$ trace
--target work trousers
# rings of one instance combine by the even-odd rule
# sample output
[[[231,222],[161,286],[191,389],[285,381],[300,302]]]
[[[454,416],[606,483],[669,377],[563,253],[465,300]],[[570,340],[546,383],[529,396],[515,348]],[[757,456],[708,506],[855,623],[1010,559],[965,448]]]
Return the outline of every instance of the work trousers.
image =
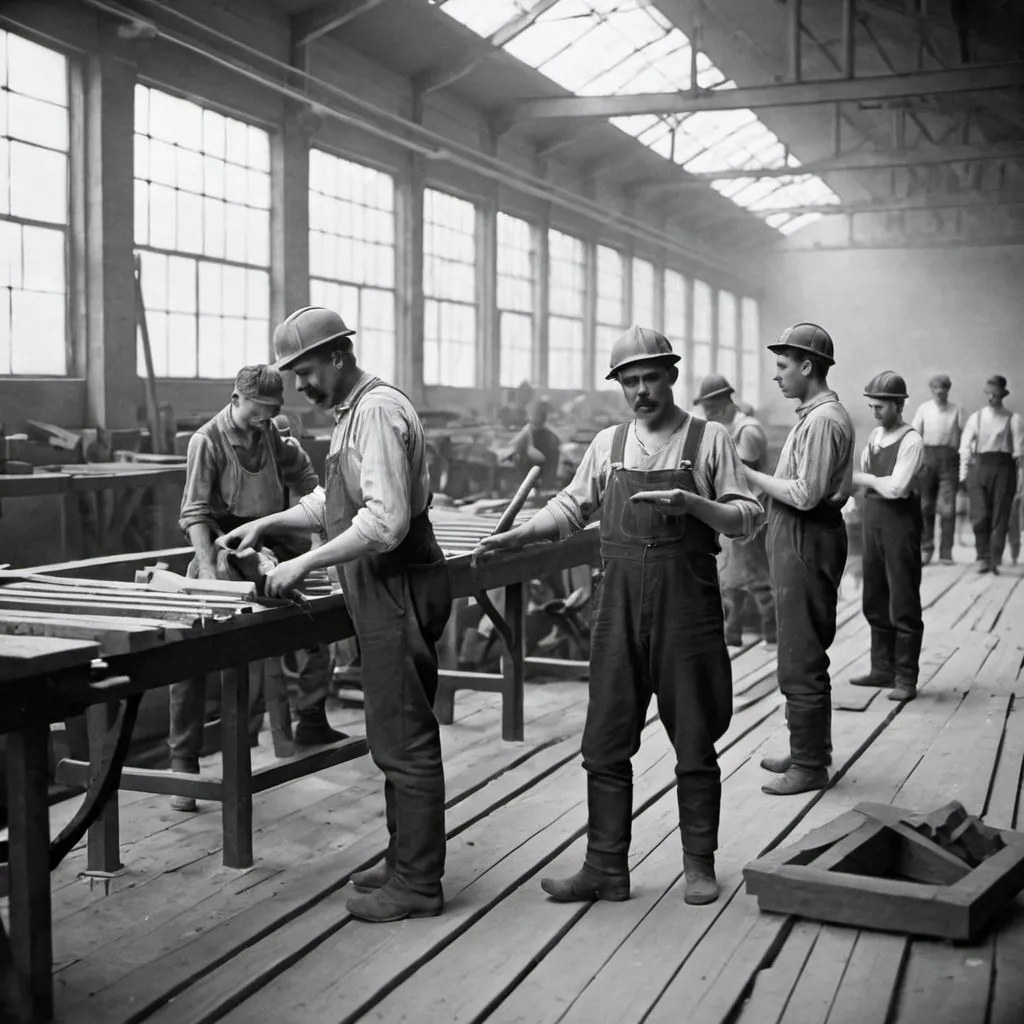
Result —
[[[803,514],[779,502],[772,502],[768,522],[768,551],[777,608],[778,632],[777,672],[781,691],[786,699],[786,712],[790,735],[792,763],[811,769],[826,767],[831,754],[831,693],[828,650],[835,638],[838,592],[846,562],[848,543],[845,524],[838,512],[827,518],[817,513]]]
[[[923,624],[920,593],[921,576],[920,541],[922,529],[920,508],[915,498],[888,500],[869,494],[865,500],[863,527],[863,581],[862,600],[863,612],[871,628],[871,676],[881,683],[917,685],[923,633]]]
[[[1020,495],[1014,497],[1012,504],[1008,527],[1008,542],[1011,558],[1015,565],[1019,560],[1021,547],[1021,517],[1022,509]]]
[[[941,446],[925,446],[923,465],[918,478],[918,485],[920,489],[920,504],[923,520],[921,551],[930,560],[935,550],[935,519],[938,514],[940,526],[939,558],[952,560],[956,514],[956,497],[959,474],[959,454],[956,448]]]
[[[1017,483],[1017,475],[1013,456],[1001,453],[981,453],[976,456],[968,474],[968,487],[971,523],[974,530],[977,560],[992,565],[1000,565],[1008,534],[1011,510]]]
[[[655,560],[616,558],[606,560],[603,579],[597,587],[591,633],[590,696],[582,744],[583,764],[588,776],[588,863],[599,870],[621,872],[628,870],[633,788],[631,758],[638,750],[651,695],[656,696],[660,719],[675,750],[680,833],[685,852],[710,855],[717,847],[721,786],[715,743],[727,729],[732,713],[731,663],[725,646],[713,556],[709,554],[685,559],[691,568],[700,562],[699,577],[676,559]],[[709,602],[691,615],[679,605],[696,586],[707,592]],[[678,589],[675,584],[688,577],[688,591]]]
[[[360,647],[367,742],[372,759],[385,777],[386,819],[389,837],[386,859],[395,874],[412,890],[432,896],[440,892],[445,860],[445,786],[439,728],[433,709],[438,683],[437,647],[451,610],[451,587],[444,558],[434,542],[432,553],[440,557],[433,563],[404,564],[386,555],[361,558],[342,566],[344,593]]]

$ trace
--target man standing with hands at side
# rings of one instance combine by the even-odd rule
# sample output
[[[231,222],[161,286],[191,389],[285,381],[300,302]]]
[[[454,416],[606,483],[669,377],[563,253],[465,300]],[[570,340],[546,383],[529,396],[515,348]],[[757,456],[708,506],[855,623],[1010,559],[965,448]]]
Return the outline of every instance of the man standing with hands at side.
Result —
[[[718,894],[714,865],[722,790],[715,743],[727,729],[732,710],[731,665],[725,643],[722,606],[716,569],[717,533],[748,537],[760,523],[763,511],[744,481],[742,464],[723,426],[690,417],[675,404],[672,388],[678,378],[677,356],[661,333],[634,325],[613,345],[608,380],[618,380],[635,419],[601,431],[592,442],[570,484],[524,525],[484,540],[476,550],[480,553],[568,537],[600,509],[603,577],[595,593],[591,637],[589,702],[582,746],[588,791],[588,843],[583,867],[570,878],[541,880],[542,889],[558,901],[626,900],[630,891],[628,863],[633,798],[631,757],[637,752],[651,694],[656,694],[660,718],[675,748],[677,788],[687,904],[714,902]]]
[[[801,323],[784,330],[777,343],[768,347],[776,356],[776,381],[784,397],[798,400],[798,421],[787,438],[774,476],[746,468],[749,484],[769,497],[767,543],[778,618],[778,680],[785,699],[790,738],[790,756],[763,758],[762,767],[782,777],[761,787],[769,795],[792,795],[828,787],[831,758],[831,693],[828,650],[835,638],[839,587],[846,564],[848,541],[842,509],[852,491],[854,431],[851,419],[827,381],[828,370],[835,363],[833,341],[827,332],[817,324]]]

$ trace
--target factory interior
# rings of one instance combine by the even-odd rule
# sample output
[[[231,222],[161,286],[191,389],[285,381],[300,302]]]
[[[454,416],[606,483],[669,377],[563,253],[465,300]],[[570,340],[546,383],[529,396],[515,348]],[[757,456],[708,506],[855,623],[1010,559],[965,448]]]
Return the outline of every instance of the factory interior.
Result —
[[[1020,1024],[1024,1017],[1024,561],[1024,3],[993,0],[0,0],[0,681],[0,1022],[380,1024]],[[610,779],[629,797],[613,855],[605,847]]]

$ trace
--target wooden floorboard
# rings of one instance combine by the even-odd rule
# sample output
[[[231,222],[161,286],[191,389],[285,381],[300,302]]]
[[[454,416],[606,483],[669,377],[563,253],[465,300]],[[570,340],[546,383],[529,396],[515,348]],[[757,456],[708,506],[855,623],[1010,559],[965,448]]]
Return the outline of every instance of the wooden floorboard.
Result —
[[[578,755],[587,686],[564,682],[527,687],[526,744],[500,742],[500,703],[495,695],[465,693],[456,704],[456,723],[442,729],[449,794],[445,914],[437,918],[372,927],[352,920],[345,909],[348,874],[379,857],[385,836],[380,778],[367,758],[260,794],[254,801],[256,865],[244,872],[220,866],[220,813],[214,804],[194,816],[175,815],[158,796],[121,794],[125,873],[106,890],[83,882],[84,848],[76,851],[54,876],[58,1020],[71,1024],[206,1024],[274,1019],[295,1024],[366,1022],[422,1024],[656,1024],[684,1020],[691,1024],[1018,1024],[1024,1019],[1024,897],[1009,907],[983,941],[954,945],[761,913],[742,885],[742,866],[764,851],[799,838],[865,800],[927,809],[953,798],[1000,827],[1018,827],[1024,760],[1024,575],[1008,566],[999,577],[979,576],[965,563],[925,568],[922,589],[926,628],[918,699],[904,706],[888,701],[884,691],[850,686],[849,679],[867,669],[869,634],[856,599],[843,601],[833,650],[834,780],[828,791],[782,799],[761,794],[760,756],[785,750],[787,737],[772,654],[750,644],[733,658],[734,719],[721,744],[723,802],[718,871],[723,896],[708,908],[683,904],[680,849],[671,752],[658,721],[649,720],[636,760],[631,900],[623,904],[558,904],[542,895],[539,878],[575,871],[585,848],[586,786]],[[359,731],[360,712],[341,711],[348,732]],[[70,817],[74,804],[53,809],[55,828]],[[256,765],[273,757],[266,745],[253,754]],[[219,771],[216,757],[203,770]]]

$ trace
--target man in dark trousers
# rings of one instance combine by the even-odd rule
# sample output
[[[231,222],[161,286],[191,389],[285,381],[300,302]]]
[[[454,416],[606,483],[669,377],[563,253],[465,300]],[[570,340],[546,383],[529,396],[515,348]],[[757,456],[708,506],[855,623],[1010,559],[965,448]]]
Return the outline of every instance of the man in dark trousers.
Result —
[[[834,344],[828,333],[817,324],[801,323],[785,330],[776,344],[767,347],[776,354],[776,381],[784,397],[798,400],[798,421],[787,438],[774,476],[747,468],[750,485],[770,498],[767,544],[778,617],[778,675],[780,688],[785,697],[790,739],[790,756],[763,758],[761,766],[782,776],[761,788],[770,795],[791,795],[827,787],[831,760],[831,695],[828,650],[835,637],[838,593],[847,557],[847,533],[841,511],[852,491],[854,430],[850,417],[827,381],[828,370],[834,363]]]
[[[402,392],[357,367],[351,339],[354,334],[337,313],[320,307],[306,307],[291,314],[275,331],[274,342],[279,367],[294,372],[298,390],[319,407],[334,410],[335,424],[325,470],[325,484],[292,509],[241,528],[220,541],[228,547],[251,548],[265,535],[314,529],[324,541],[306,554],[280,564],[266,576],[270,596],[288,595],[314,568],[327,568],[339,574],[361,652],[367,741],[372,758],[384,775],[389,844],[382,865],[354,876],[351,882],[364,893],[347,901],[350,913],[364,921],[381,922],[440,914],[443,906],[442,878],[445,859],[445,791],[439,728],[432,709],[438,681],[437,645],[451,610],[451,586],[446,560],[434,536],[428,512],[431,499],[425,435],[413,405]]]
[[[688,416],[673,400],[678,358],[665,336],[648,328],[632,327],[613,344],[608,380],[617,379],[635,419],[601,431],[591,443],[572,481],[526,524],[480,543],[478,554],[569,536],[600,510],[603,577],[596,591],[591,633],[590,696],[582,744],[588,789],[588,846],[582,870],[567,879],[542,879],[543,890],[557,900],[627,900],[630,891],[628,863],[632,810],[632,756],[637,752],[651,694],[657,695],[660,718],[674,746],[687,903],[711,903],[719,894],[714,869],[722,787],[714,743],[726,731],[732,711],[731,665],[724,640],[722,607],[716,570],[717,533],[746,537],[761,523],[763,511],[744,482],[742,465],[724,427]]]
[[[760,616],[763,648],[774,652],[777,641],[776,612],[766,548],[765,530],[759,529],[750,538],[722,539],[722,551],[718,560],[719,577],[725,612],[725,632],[727,646],[742,647],[742,625],[748,595],[754,599]],[[707,420],[725,425],[743,464],[756,470],[765,471],[768,460],[768,443],[764,429],[752,415],[742,412],[734,400],[734,389],[725,377],[711,373],[700,382],[694,404],[702,408]]]
[[[986,406],[968,417],[962,436],[960,454],[960,481],[966,482],[970,505],[970,517],[975,536],[977,567],[979,573],[997,573],[1006,543],[1014,497],[1022,488],[1022,460],[1024,456],[1024,422],[1019,415],[1006,409],[1003,402],[1009,393],[1005,376],[995,375],[988,379],[985,386]]]
[[[864,391],[879,426],[872,433],[861,457],[860,470],[853,473],[853,485],[866,488],[863,515],[863,612],[871,627],[871,666],[869,674],[850,680],[855,685],[890,687],[889,699],[908,702],[916,696],[923,627],[920,593],[922,514],[915,483],[926,457],[923,440],[916,430],[903,422],[902,413],[907,394],[904,378],[891,371],[883,371],[871,380]]]
[[[954,540],[960,439],[963,426],[963,411],[948,400],[952,382],[947,374],[941,373],[930,378],[929,387],[933,397],[918,408],[912,420],[913,429],[922,437],[924,446],[924,461],[918,482],[923,520],[921,557],[925,565],[933,559],[935,546],[935,520],[937,512],[940,523],[939,558],[943,565],[953,565],[953,544]]]

